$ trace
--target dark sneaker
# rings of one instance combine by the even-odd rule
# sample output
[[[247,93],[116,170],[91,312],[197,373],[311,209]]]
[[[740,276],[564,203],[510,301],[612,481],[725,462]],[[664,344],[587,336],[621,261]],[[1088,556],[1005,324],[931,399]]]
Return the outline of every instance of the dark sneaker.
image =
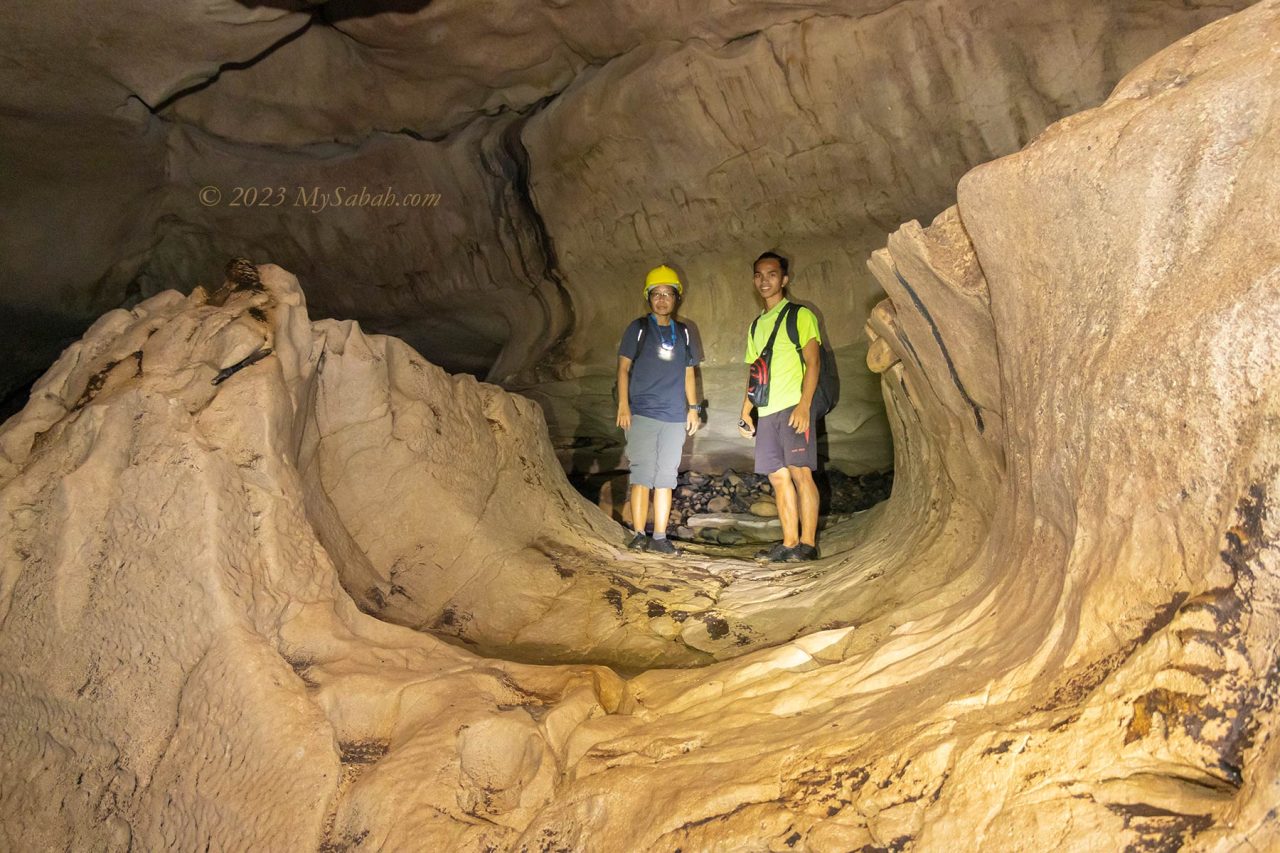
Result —
[[[657,553],[673,555],[680,553],[673,543],[669,539],[663,538],[664,539],[651,538],[648,544],[647,550],[652,553]]]
[[[649,549],[650,541],[649,537],[644,533],[636,533],[634,537],[628,542],[626,547],[630,550],[637,551],[645,551]]]
[[[765,560],[772,562],[782,562],[791,560],[793,553],[793,549],[779,542],[770,549],[757,553],[756,559]]]
[[[792,549],[792,555],[786,559],[789,562],[797,562],[810,561],[818,559],[818,551],[816,546],[803,543],[800,543]]]

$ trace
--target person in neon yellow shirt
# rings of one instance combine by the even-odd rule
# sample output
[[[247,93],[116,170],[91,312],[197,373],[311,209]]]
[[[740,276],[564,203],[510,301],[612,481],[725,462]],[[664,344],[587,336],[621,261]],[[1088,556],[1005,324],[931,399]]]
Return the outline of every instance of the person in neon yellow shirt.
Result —
[[[816,542],[819,496],[813,474],[817,467],[817,438],[811,406],[818,385],[821,341],[816,316],[805,306],[792,306],[785,294],[789,281],[787,259],[773,252],[764,252],[753,264],[753,282],[766,307],[748,332],[745,359],[749,365],[759,357],[773,334],[774,340],[769,368],[769,402],[759,410],[759,425],[751,419],[752,401],[744,395],[739,431],[743,437],[755,438],[755,472],[769,475],[785,539],[763,555],[772,562],[793,562],[817,559]],[[786,331],[786,311],[796,311],[799,353]]]

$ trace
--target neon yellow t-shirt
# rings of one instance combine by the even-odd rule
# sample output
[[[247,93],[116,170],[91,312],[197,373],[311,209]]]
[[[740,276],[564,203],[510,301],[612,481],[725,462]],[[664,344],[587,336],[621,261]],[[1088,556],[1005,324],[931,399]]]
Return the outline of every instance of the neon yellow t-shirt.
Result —
[[[787,323],[782,321],[774,341],[770,367],[769,404],[758,410],[758,416],[762,417],[795,405],[800,401],[804,371],[803,361],[787,331]],[[745,363],[753,363],[767,343],[780,313],[790,301],[784,298],[771,309],[761,314],[755,325],[755,335],[748,327]],[[821,340],[816,317],[810,309],[801,306],[796,317],[799,344],[802,348],[810,340]]]

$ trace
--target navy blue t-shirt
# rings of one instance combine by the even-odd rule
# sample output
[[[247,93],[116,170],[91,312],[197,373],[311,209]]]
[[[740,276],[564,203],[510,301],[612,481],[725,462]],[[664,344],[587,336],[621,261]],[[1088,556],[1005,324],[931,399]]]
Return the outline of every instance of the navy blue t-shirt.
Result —
[[[684,423],[687,417],[688,407],[684,389],[685,368],[697,365],[701,360],[697,344],[684,325],[674,321],[666,327],[659,326],[650,314],[632,322],[623,333],[617,355],[632,359],[629,389],[629,401],[632,414],[670,423]],[[664,341],[672,346],[669,360],[661,357]],[[637,338],[642,324],[648,326],[639,343],[641,348],[637,355]]]

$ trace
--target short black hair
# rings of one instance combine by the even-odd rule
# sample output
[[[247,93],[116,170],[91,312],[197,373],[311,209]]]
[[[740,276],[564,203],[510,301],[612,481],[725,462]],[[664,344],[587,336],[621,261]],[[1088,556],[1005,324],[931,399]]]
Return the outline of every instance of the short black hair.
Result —
[[[789,263],[788,259],[773,251],[766,251],[759,256],[752,264],[753,272],[756,264],[763,260],[770,259],[777,261],[784,276],[788,276]]]

